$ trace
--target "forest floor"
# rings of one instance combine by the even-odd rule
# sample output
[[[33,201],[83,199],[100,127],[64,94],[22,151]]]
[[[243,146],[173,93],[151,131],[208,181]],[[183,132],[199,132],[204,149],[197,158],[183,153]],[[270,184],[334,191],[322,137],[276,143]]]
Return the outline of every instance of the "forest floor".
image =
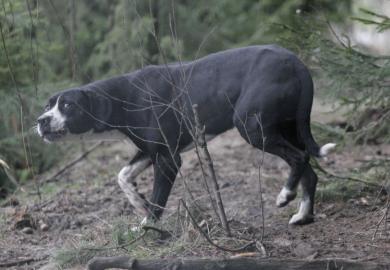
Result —
[[[129,253],[133,256],[144,257],[230,257],[235,255],[210,246],[193,226],[187,226],[186,234],[164,242],[149,237],[141,240],[125,249],[98,249],[88,253],[83,246],[115,246],[135,237],[127,226],[138,221],[116,181],[116,175],[132,154],[131,150],[123,143],[106,143],[60,176],[56,180],[41,187],[42,199],[37,198],[33,184],[26,186],[0,207],[0,265],[13,269],[36,269],[51,262],[60,263],[62,267],[81,268],[80,264],[95,254],[105,253],[120,254]],[[379,188],[369,188],[366,184],[351,180],[337,179],[320,174],[315,207],[316,217],[314,223],[304,226],[288,226],[289,219],[297,210],[298,197],[284,208],[276,208],[275,198],[288,177],[289,167],[279,158],[265,154],[261,174],[264,214],[264,235],[262,242],[265,253],[255,251],[251,256],[313,260],[331,258],[342,258],[351,260],[390,263],[390,215],[385,216],[387,197]],[[232,130],[212,140],[209,145],[220,185],[227,215],[235,234],[260,239],[262,234],[262,219],[259,195],[259,173],[258,166],[263,154],[245,143],[236,131]],[[368,146],[342,146],[325,160],[318,160],[322,167],[328,171],[338,175],[356,175],[365,180],[379,175],[378,183],[383,183],[387,180],[380,177],[384,166],[372,166],[361,174],[361,170],[372,160],[388,160],[390,156],[390,145],[372,145]],[[167,230],[174,231],[183,210],[178,211],[178,203],[181,198],[188,200],[188,188],[201,205],[207,206],[208,199],[202,185],[202,175],[194,150],[184,154],[181,173],[174,186],[161,226]],[[244,240],[233,241],[221,236],[219,229],[206,219],[202,226],[218,244],[233,247],[244,244]],[[138,185],[141,192],[150,193],[153,173],[151,167],[139,176]],[[313,118],[324,122],[333,120],[316,113]],[[53,168],[49,174],[59,168]]]

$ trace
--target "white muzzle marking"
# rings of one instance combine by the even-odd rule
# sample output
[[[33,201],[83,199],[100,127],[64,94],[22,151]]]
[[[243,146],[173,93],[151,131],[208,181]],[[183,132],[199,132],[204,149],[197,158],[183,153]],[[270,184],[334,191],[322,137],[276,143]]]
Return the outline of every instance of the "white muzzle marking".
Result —
[[[50,123],[50,131],[52,132],[56,132],[64,129],[65,127],[65,121],[66,119],[64,115],[60,112],[59,107],[59,100],[61,96],[60,95],[57,99],[55,106],[48,111],[44,113],[39,117],[42,118],[49,117],[51,118]],[[37,129],[38,133],[42,138],[43,134],[40,124],[38,124],[38,128]]]

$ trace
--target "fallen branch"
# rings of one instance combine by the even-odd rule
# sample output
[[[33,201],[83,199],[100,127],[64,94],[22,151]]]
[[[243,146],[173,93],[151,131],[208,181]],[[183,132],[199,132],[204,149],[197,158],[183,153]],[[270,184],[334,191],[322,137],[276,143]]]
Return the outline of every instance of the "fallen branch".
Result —
[[[40,181],[40,184],[45,183],[47,183],[55,181],[56,177],[57,177],[63,173],[67,170],[72,167],[85,158],[92,152],[104,143],[102,142],[98,142],[100,143],[97,143],[91,147],[74,159],[67,164],[65,165],[56,172],[51,175],[43,180]]]
[[[164,269],[187,270],[199,269],[228,270],[256,270],[261,269],[284,270],[301,270],[306,269],[317,270],[330,269],[328,270],[343,269],[366,270],[381,270],[388,269],[388,265],[368,262],[358,262],[339,259],[331,260],[314,260],[310,261],[298,260],[264,259],[252,258],[218,259],[159,259],[141,260],[135,259],[125,256],[119,256],[117,257],[97,257],[89,261],[87,265],[87,270],[102,270],[112,268],[135,270],[157,270]]]
[[[195,124],[195,133],[196,143],[202,151],[203,157],[206,163],[212,181],[215,194],[216,198],[219,215],[222,225],[227,235],[230,237],[231,235],[230,229],[227,220],[222,200],[219,187],[212,160],[210,154],[208,150],[206,141],[205,136],[205,127],[201,126],[198,114],[197,108],[197,104],[193,104],[193,109]]]

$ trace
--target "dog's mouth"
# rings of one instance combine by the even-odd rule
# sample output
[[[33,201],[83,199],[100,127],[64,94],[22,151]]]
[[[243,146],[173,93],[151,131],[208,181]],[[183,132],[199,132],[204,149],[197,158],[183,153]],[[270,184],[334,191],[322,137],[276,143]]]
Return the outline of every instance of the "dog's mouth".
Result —
[[[59,130],[53,131],[48,131],[43,133],[42,136],[45,141],[52,142],[57,140],[60,139],[67,134],[67,129],[64,128]]]

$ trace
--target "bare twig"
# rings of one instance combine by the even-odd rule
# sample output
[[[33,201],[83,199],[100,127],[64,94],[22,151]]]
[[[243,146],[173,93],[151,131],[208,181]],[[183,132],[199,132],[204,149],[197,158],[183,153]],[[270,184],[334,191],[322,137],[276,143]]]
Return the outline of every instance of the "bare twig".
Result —
[[[57,177],[67,170],[72,167],[80,161],[87,157],[88,155],[104,143],[102,142],[98,142],[100,143],[97,143],[88,149],[77,157],[71,161],[54,173],[45,179],[40,181],[41,185],[43,183],[53,182],[56,177]]]
[[[258,174],[259,190],[260,202],[262,221],[261,241],[263,241],[265,233],[265,226],[264,207],[263,195],[262,186],[262,178],[261,180],[262,172],[262,168],[264,163],[265,149],[265,144],[266,138],[264,137],[264,133],[262,124],[261,115],[260,114],[260,118],[256,113],[255,115],[256,119],[260,127],[261,136],[262,144],[262,153],[261,158],[258,169]],[[264,245],[260,247],[264,248]]]
[[[203,153],[203,158],[204,158],[210,175],[214,190],[216,198],[218,209],[220,219],[223,227],[228,236],[231,236],[231,232],[227,220],[224,208],[216,175],[211,157],[207,147],[205,136],[205,127],[201,126],[198,114],[197,107],[197,103],[192,106],[193,110],[195,123],[195,136],[197,145],[199,146]]]

